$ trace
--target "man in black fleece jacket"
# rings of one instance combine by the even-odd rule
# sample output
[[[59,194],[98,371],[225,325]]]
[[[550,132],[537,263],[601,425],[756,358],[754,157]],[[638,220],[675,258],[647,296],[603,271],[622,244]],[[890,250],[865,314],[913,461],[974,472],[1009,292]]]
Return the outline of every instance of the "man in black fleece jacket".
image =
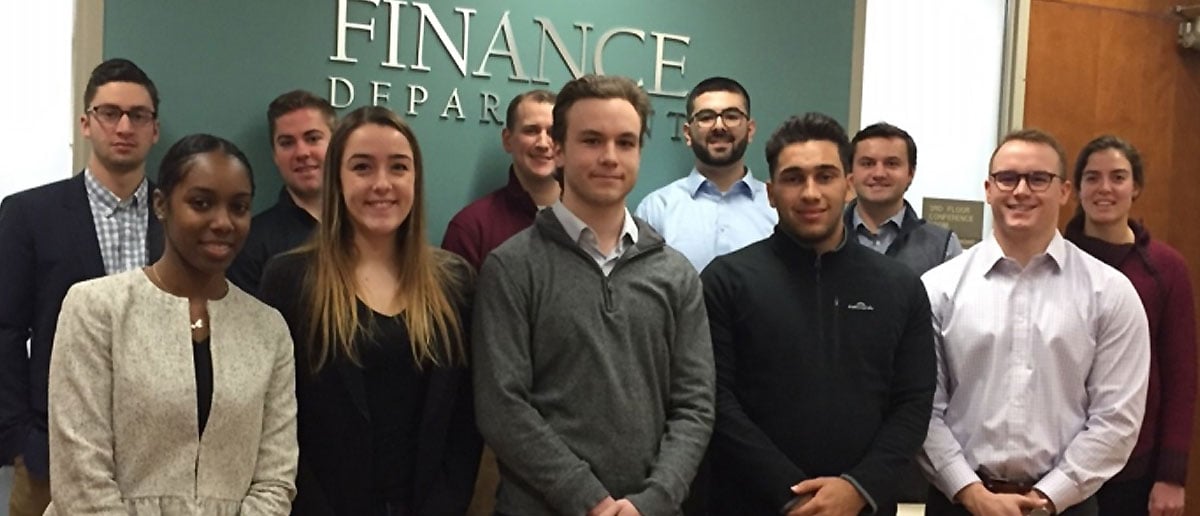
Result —
[[[717,369],[717,418],[711,443],[714,477],[712,489],[713,513],[724,515],[763,514],[813,515],[896,514],[894,485],[924,441],[935,384],[936,370],[929,302],[920,279],[902,263],[878,254],[846,237],[842,214],[849,187],[846,175],[852,153],[843,127],[825,115],[811,113],[788,120],[768,141],[766,151],[771,177],[767,194],[781,221],[771,237],[715,260],[702,274]]]

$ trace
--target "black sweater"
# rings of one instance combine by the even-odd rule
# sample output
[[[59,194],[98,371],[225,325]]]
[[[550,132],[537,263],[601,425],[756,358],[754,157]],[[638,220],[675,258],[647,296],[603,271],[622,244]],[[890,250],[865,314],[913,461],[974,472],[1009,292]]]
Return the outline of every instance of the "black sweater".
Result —
[[[771,237],[714,261],[702,274],[717,371],[717,416],[711,447],[714,474],[713,501],[716,514],[775,514],[793,497],[788,487],[808,478],[847,475],[868,494],[868,514],[874,504],[877,514],[895,514],[896,478],[923,445],[937,376],[928,296],[918,277],[901,263],[848,240],[837,250],[819,256],[777,228]]]

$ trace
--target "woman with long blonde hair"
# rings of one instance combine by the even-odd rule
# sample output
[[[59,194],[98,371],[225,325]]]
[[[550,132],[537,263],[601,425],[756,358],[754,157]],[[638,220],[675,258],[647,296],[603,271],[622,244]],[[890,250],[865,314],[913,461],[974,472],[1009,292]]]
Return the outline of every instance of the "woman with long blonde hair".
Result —
[[[284,315],[296,343],[300,463],[293,515],[367,515],[463,514],[470,499],[481,443],[474,427],[464,346],[473,271],[462,259],[429,245],[426,240],[422,156],[413,131],[394,113],[382,107],[363,107],[345,116],[330,139],[325,164],[322,216],[312,241],[267,263],[259,294]]]

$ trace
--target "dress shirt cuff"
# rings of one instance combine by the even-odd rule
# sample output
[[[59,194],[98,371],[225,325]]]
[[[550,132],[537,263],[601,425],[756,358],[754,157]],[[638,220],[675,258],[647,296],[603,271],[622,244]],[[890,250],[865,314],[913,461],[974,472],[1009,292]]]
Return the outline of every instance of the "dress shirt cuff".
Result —
[[[945,495],[952,502],[956,501],[955,496],[964,488],[972,483],[981,482],[981,479],[964,459],[960,459],[952,462],[942,469],[937,472],[937,477],[934,483]]]
[[[1053,503],[1055,508],[1059,513],[1081,502],[1085,498],[1076,483],[1058,468],[1052,470],[1035,484],[1034,488],[1046,496]]]
[[[866,514],[874,514],[878,511],[878,507],[875,501],[863,486],[858,481],[848,474],[843,474],[839,477],[847,481],[857,490],[859,494],[866,502],[870,510]]]

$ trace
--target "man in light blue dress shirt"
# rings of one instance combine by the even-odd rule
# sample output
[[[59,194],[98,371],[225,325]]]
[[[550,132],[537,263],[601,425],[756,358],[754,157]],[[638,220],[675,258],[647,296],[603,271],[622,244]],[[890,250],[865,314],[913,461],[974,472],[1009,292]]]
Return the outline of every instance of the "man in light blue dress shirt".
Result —
[[[647,222],[666,239],[667,244],[683,253],[699,272],[716,256],[731,252],[770,235],[779,218],[767,199],[765,184],[754,177],[744,164],[743,156],[756,131],[755,122],[750,115],[750,96],[738,82],[724,77],[713,77],[700,82],[690,93],[686,102],[687,120],[683,136],[695,155],[695,166],[688,175],[649,194],[637,207],[635,215]]]

